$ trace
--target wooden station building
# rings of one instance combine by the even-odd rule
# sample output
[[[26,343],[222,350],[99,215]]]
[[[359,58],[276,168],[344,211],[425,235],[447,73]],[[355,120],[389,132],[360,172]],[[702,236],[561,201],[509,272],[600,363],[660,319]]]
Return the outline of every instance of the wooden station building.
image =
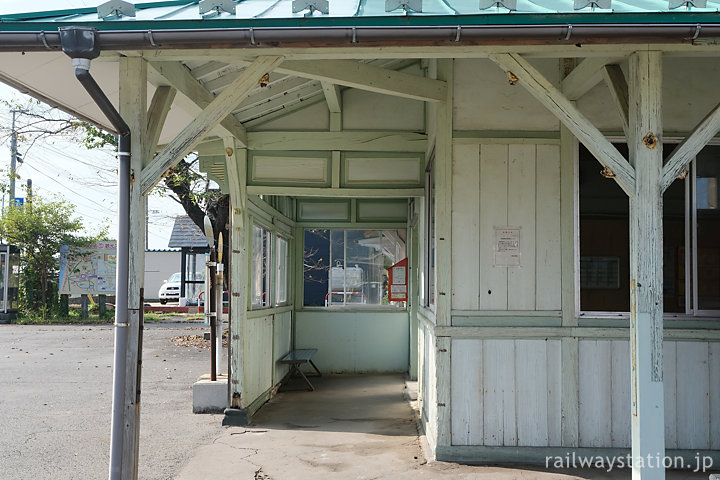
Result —
[[[90,71],[132,131],[131,158],[128,325],[136,326],[143,266],[145,196],[172,166],[190,152],[199,152],[202,168],[231,198],[230,346],[229,408],[251,418],[288,370],[276,361],[293,348],[319,348],[315,362],[328,372],[405,372],[418,379],[422,420],[430,447],[439,460],[545,463],[547,456],[594,455],[711,456],[720,466],[720,144],[715,136],[720,128],[720,3],[702,0],[534,0],[178,0],[130,3],[115,0],[99,6],[59,11],[0,14],[0,81],[112,131],[113,127],[74,77],[59,31],[82,26],[98,47]],[[407,302],[388,302],[387,268],[407,257]],[[137,433],[138,410],[130,393],[125,404],[126,439]],[[664,468],[636,463],[633,479],[665,479]],[[129,363],[126,390],[135,393],[133,362]],[[135,453],[126,442],[124,459],[132,464]]]

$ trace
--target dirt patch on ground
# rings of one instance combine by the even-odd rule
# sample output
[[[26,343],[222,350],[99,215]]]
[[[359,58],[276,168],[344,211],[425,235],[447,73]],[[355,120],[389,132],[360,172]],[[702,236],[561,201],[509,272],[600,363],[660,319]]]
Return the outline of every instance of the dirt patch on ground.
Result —
[[[204,348],[209,349],[211,345],[211,341],[204,339],[203,335],[183,335],[181,336],[177,336],[171,337],[170,341],[174,343],[176,346],[187,347]],[[227,346],[227,340],[225,337],[223,340],[223,347],[226,348]]]

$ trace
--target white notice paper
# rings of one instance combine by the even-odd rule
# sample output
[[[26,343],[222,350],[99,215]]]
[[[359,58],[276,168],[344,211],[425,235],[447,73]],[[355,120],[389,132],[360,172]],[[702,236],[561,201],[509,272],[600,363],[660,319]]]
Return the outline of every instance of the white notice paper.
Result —
[[[406,284],[406,267],[402,266],[395,266],[392,273],[393,279],[393,284]]]
[[[501,227],[495,227],[494,266],[503,267],[520,266],[521,253],[520,248],[520,227],[510,226],[505,226]]]

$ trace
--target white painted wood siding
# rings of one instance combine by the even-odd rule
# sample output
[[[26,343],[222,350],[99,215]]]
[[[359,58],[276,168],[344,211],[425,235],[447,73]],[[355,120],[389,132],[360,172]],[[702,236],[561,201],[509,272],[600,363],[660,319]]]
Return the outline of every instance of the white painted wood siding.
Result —
[[[665,341],[664,346],[665,440],[667,449],[716,449],[720,447],[720,343]],[[607,447],[630,448],[630,380],[629,345],[627,341],[581,340],[579,344],[579,443],[581,447]]]
[[[459,339],[452,340],[451,355],[451,388],[452,424],[451,433],[453,445],[526,446],[559,446],[561,441],[561,422],[560,340],[497,340]]]
[[[559,310],[561,306],[560,177],[560,164],[559,147],[555,145],[455,145],[453,156],[452,235],[453,249],[452,279],[453,291],[453,310]],[[494,267],[495,227],[508,225],[521,227],[520,235],[521,267]]]
[[[247,406],[265,392],[272,387],[274,363],[273,354],[273,315],[247,319],[246,323],[244,347],[245,354],[244,358],[245,364],[243,371],[244,376],[243,383],[243,404]]]

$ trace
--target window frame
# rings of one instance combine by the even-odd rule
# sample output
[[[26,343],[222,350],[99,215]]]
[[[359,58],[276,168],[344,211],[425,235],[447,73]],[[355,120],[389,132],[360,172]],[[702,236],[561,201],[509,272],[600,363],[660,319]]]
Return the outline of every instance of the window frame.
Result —
[[[684,191],[685,204],[684,223],[685,248],[684,255],[684,284],[685,312],[663,312],[663,317],[667,319],[708,320],[720,320],[720,308],[714,310],[697,308],[699,303],[697,243],[698,239],[697,206],[697,156],[690,161],[688,168],[688,174],[682,179]],[[582,217],[580,209],[580,188],[578,184],[580,173],[578,164],[578,173],[575,178],[577,207],[576,211],[575,232],[577,255],[577,275],[575,288],[576,292],[579,318],[594,319],[629,319],[630,311],[596,310],[589,310],[583,309],[580,300],[581,291],[579,266],[582,255],[580,240],[580,221]],[[710,143],[706,146],[718,146],[718,143]],[[673,145],[673,143],[667,142],[663,145]],[[591,257],[595,255],[587,255]]]

